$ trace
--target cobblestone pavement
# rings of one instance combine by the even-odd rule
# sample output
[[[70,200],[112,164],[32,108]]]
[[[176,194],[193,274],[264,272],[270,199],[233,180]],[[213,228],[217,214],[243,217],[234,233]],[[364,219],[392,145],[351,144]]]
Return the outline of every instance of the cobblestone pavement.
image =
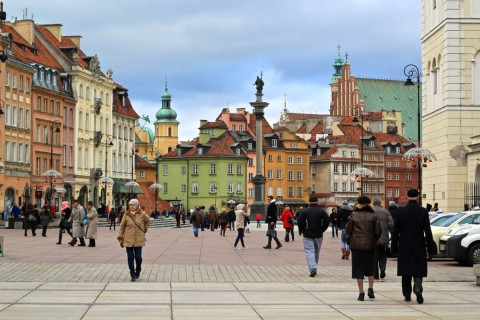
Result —
[[[480,287],[475,285],[472,268],[463,266],[446,259],[429,261],[429,276],[425,280],[424,290],[425,303],[404,302],[401,293],[400,278],[396,276],[396,259],[389,259],[386,280],[375,284],[376,300],[359,302],[355,280],[351,279],[350,261],[340,259],[339,239],[326,232],[321,254],[318,275],[314,278],[309,277],[301,237],[287,243],[283,242],[284,230],[278,229],[283,248],[266,250],[261,247],[266,244],[265,229],[254,229],[244,238],[248,249],[232,250],[237,231],[227,231],[227,237],[221,237],[217,231],[204,230],[196,239],[190,229],[151,229],[147,234],[147,244],[143,252],[144,263],[140,281],[131,284],[126,263],[126,254],[116,241],[116,231],[100,228],[96,248],[70,246],[66,242],[57,246],[58,229],[49,229],[46,237],[24,237],[22,230],[0,229],[0,236],[4,236],[4,257],[0,259],[0,319],[46,319],[228,319],[288,319],[305,317],[313,319],[475,319],[480,313]]]

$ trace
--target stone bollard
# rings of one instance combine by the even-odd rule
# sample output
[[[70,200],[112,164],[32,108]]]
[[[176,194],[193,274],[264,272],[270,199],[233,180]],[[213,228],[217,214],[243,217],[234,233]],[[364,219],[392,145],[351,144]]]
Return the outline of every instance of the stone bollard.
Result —
[[[473,267],[474,274],[476,277],[476,283],[479,287],[480,285],[480,264],[475,264]]]

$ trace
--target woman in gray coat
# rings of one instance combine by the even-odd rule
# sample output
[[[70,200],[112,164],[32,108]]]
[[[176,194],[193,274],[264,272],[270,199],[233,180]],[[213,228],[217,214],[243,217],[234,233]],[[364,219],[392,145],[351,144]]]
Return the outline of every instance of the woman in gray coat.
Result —
[[[95,247],[95,240],[97,236],[98,215],[97,211],[93,205],[93,201],[88,201],[87,204],[87,212],[88,222],[86,226],[86,238],[89,239],[89,247]]]
[[[72,241],[68,243],[73,247],[77,241],[77,237],[80,241],[80,244],[77,246],[85,246],[84,235],[85,235],[84,228],[82,221],[85,216],[85,211],[83,207],[79,203],[77,198],[73,202],[73,208],[72,213],[70,219],[72,226]]]

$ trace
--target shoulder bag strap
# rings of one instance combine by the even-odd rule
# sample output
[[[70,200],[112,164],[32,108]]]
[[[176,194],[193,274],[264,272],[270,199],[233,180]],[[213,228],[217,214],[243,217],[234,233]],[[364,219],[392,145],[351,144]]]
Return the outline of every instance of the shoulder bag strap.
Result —
[[[127,214],[127,216],[129,216],[132,221],[137,227],[137,228],[143,232],[144,233],[146,232],[141,228],[140,227],[135,221],[132,216],[132,215]]]

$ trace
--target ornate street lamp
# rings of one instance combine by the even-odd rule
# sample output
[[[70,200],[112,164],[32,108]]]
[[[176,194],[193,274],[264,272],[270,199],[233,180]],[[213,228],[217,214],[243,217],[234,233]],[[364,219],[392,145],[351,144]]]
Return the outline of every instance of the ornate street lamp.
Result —
[[[158,191],[161,189],[163,189],[163,186],[157,183],[155,183],[151,185],[150,184],[149,189],[150,189],[154,190],[155,194],[154,201],[154,212],[156,215],[157,211],[157,201]]]
[[[105,161],[105,175],[103,178],[99,179],[99,181],[104,187],[103,202],[106,206],[107,186],[114,185],[114,180],[108,177],[108,159],[109,161],[108,154],[108,147],[112,147],[114,145],[111,137],[106,136],[105,143],[105,150],[106,154]]]
[[[125,185],[125,187],[129,189],[131,194],[131,199],[135,198],[134,197],[134,190],[140,187],[140,185],[135,181],[134,180],[127,182]]]
[[[58,134],[60,131],[61,122],[59,120],[55,119],[54,121],[50,123],[50,148],[51,146],[50,155],[50,170],[48,170],[42,173],[42,178],[44,178],[46,182],[50,182],[50,191],[48,195],[48,204],[51,205],[53,196],[53,183],[57,179],[62,178],[62,174],[59,172],[53,169],[53,136],[54,132]],[[58,138],[57,140],[57,146],[58,144]]]
[[[364,167],[364,154],[363,149],[364,151],[363,133],[364,129],[363,124],[363,111],[358,107],[354,107],[359,110],[361,111],[357,114],[359,114],[361,119],[361,141],[360,139],[361,151],[360,155],[361,163],[361,167],[357,168],[351,172],[351,175],[354,175],[356,179],[360,179],[360,195],[363,196],[364,190],[364,181],[366,178],[373,177],[374,175],[373,171],[369,169]],[[353,120],[354,126],[358,125],[358,119],[356,115]]]
[[[422,167],[427,167],[427,162],[431,162],[436,159],[434,154],[428,150],[421,147],[421,120],[420,91],[420,84],[421,74],[417,66],[412,64],[408,64],[404,69],[404,75],[408,77],[404,85],[407,86],[413,86],[416,84],[411,80],[416,78],[417,92],[417,119],[418,141],[418,146],[409,150],[404,154],[403,159],[412,164],[412,167],[417,167],[418,173],[418,190],[420,195],[418,202],[421,206],[422,202]]]

